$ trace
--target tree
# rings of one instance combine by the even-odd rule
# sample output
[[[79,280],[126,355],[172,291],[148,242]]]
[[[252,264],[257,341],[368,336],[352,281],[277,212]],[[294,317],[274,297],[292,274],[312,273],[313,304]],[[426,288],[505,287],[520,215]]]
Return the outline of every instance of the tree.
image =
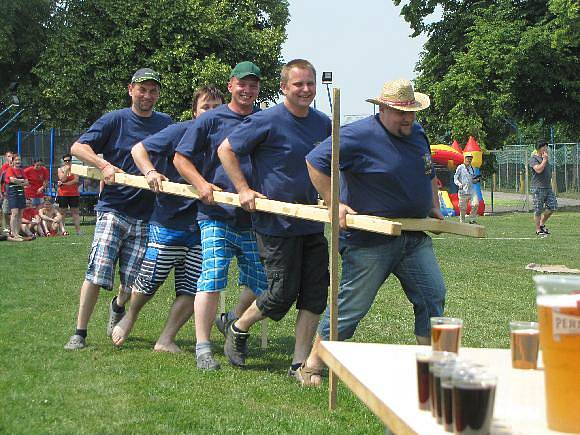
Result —
[[[449,1],[411,0],[401,11],[416,33],[426,32],[429,38],[416,69],[419,74],[416,83],[418,89],[431,95],[433,99],[433,108],[423,114],[423,120],[438,140],[448,141],[452,138],[465,141],[470,134],[489,148],[499,147],[514,131],[510,124],[529,125],[548,123],[576,135],[580,132],[577,120],[580,114],[580,87],[578,62],[580,37],[580,6],[574,0],[526,1]],[[443,9],[442,20],[432,23],[425,22],[437,5]]]
[[[44,116],[60,127],[83,127],[98,118],[103,112],[117,108],[128,103],[126,86],[135,70],[141,67],[150,67],[162,74],[162,94],[157,108],[179,119],[191,118],[190,102],[193,91],[201,85],[213,83],[225,90],[231,67],[241,60],[251,60],[261,67],[263,74],[261,99],[272,99],[277,95],[281,45],[285,39],[285,27],[288,21],[288,5],[286,0],[162,0],[155,2],[144,2],[140,0],[68,0],[61,1],[51,21],[53,36],[34,71],[39,79],[39,102]]]

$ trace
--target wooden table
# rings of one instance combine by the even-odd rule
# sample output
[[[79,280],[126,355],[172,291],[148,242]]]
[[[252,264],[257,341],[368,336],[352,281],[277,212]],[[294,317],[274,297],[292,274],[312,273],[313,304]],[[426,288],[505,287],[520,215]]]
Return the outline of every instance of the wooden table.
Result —
[[[436,421],[429,411],[422,411],[418,409],[416,363],[415,356],[417,351],[424,350],[426,346],[396,345],[343,342],[321,342],[320,355],[323,360],[338,376],[369,408],[384,424],[391,431],[396,434],[448,434]],[[511,354],[509,349],[494,349],[462,348],[459,353],[460,357],[483,364],[498,377],[492,433],[501,434],[535,434],[558,433],[548,429],[546,422],[543,370],[517,370],[511,368]]]

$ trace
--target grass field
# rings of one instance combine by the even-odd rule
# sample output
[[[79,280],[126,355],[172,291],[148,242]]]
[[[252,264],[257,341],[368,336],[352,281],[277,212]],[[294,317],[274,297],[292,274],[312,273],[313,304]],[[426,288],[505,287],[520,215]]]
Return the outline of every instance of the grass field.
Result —
[[[180,356],[152,352],[153,345],[164,324],[166,313],[173,298],[172,287],[166,284],[143,311],[130,339],[122,349],[115,349],[105,334],[109,294],[102,294],[89,327],[88,349],[68,353],[62,349],[73,330],[78,302],[78,289],[84,274],[92,227],[83,228],[86,235],[45,239],[23,244],[0,243],[0,347],[0,433],[201,433],[382,433],[381,422],[343,385],[339,384],[339,408],[332,413],[327,410],[327,389],[302,389],[286,375],[293,343],[294,313],[279,323],[270,323],[270,348],[259,350],[259,327],[250,339],[249,367],[243,371],[227,365],[222,351],[223,339],[216,330],[213,336],[217,358],[222,362],[222,370],[210,373],[199,372],[195,367],[193,322],[189,322],[177,338],[184,351]],[[580,213],[556,213],[549,223],[553,235],[545,239],[535,239],[531,214],[517,213],[481,218],[490,238],[478,240],[449,236],[434,236],[434,243],[448,289],[446,314],[464,318],[464,345],[474,347],[508,347],[508,320],[535,320],[535,292],[529,271],[523,270],[527,263],[560,264],[580,268]],[[413,344],[412,311],[394,277],[381,290],[375,304],[355,335],[356,341]],[[237,292],[232,285],[228,295],[228,306],[232,305]]]

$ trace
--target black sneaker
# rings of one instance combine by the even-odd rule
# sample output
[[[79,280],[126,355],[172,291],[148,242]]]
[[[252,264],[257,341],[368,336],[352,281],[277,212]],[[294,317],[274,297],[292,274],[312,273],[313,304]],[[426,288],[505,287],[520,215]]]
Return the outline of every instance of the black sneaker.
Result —
[[[550,233],[550,232],[546,226],[545,225],[541,225],[540,227],[540,231],[547,235],[551,234]]]
[[[249,333],[235,332],[232,327],[236,320],[231,320],[225,324],[225,336],[226,338],[224,346],[224,353],[232,365],[239,367],[245,367],[245,360],[248,354],[247,340],[250,335]]]
[[[541,238],[544,238],[548,236],[548,234],[543,232],[542,230],[538,230],[540,231],[536,231],[536,235]]]

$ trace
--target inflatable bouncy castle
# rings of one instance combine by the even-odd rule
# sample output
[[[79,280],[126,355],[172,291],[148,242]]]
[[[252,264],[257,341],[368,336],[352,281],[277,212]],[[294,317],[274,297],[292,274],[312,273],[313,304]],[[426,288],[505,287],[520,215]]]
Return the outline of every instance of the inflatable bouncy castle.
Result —
[[[432,159],[435,164],[439,188],[439,197],[441,210],[444,216],[459,216],[459,209],[457,187],[454,183],[453,179],[457,166],[464,162],[464,153],[469,151],[474,154],[472,165],[475,171],[475,175],[480,175],[480,168],[482,164],[482,153],[481,149],[474,138],[471,135],[464,149],[462,149],[457,141],[454,141],[451,146],[442,144],[431,145],[431,151]],[[479,199],[478,214],[483,215],[485,207],[479,182],[475,187]],[[470,212],[471,204],[468,207],[468,213]]]

